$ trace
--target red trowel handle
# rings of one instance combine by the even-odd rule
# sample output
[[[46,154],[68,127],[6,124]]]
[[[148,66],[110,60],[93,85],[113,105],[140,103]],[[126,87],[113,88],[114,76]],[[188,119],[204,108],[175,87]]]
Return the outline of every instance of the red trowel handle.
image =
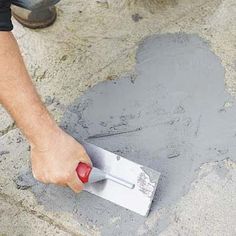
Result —
[[[83,183],[87,183],[89,180],[89,176],[92,169],[92,167],[90,165],[80,162],[77,167],[76,170],[77,174],[79,178]]]
[[[76,170],[78,176],[80,180],[84,183],[93,183],[98,182],[103,180],[108,179],[119,184],[129,188],[132,189],[136,186],[134,184],[127,181],[106,173],[99,169],[95,167],[92,167],[88,164],[87,164],[80,162],[77,167]]]

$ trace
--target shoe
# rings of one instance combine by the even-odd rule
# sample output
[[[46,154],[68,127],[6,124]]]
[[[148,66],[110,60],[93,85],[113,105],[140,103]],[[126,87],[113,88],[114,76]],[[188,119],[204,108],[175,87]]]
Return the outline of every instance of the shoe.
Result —
[[[32,29],[43,28],[47,27],[53,24],[56,19],[57,15],[56,8],[57,7],[53,6],[46,8],[32,10],[32,11],[16,6],[13,5],[11,8],[12,8],[12,14],[16,20],[24,26]]]

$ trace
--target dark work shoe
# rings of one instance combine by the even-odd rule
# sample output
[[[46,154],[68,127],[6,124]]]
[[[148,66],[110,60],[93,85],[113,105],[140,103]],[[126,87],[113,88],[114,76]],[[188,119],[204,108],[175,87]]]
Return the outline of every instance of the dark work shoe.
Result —
[[[54,23],[54,22],[56,19],[57,15],[55,6],[51,6],[47,8],[36,9],[31,11],[17,6],[12,5],[12,13],[15,19],[24,26],[32,29],[43,28],[47,27]]]

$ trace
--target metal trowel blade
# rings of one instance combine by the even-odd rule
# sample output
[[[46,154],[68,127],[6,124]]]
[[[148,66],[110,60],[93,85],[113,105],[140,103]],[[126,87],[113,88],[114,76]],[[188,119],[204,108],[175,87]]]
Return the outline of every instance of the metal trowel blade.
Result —
[[[85,185],[85,191],[91,193],[116,204],[144,216],[148,215],[158,182],[160,175],[160,173],[147,167],[145,167],[113,153],[91,144],[83,143],[83,147],[84,146],[93,163],[94,167],[96,167],[111,175],[116,176],[129,182],[135,184],[133,189],[125,187],[119,184],[108,179],[107,180]]]

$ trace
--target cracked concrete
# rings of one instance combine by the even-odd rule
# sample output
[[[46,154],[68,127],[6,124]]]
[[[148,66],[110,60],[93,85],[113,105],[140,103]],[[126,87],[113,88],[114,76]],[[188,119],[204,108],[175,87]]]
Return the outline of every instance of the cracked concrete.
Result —
[[[189,34],[194,34],[208,42],[209,48],[219,59],[224,69],[225,73],[221,83],[226,83],[226,90],[234,97],[236,89],[236,69],[235,65],[236,57],[235,39],[236,35],[236,8],[234,0],[195,1],[191,0],[163,1],[155,1],[155,4],[150,1],[144,6],[141,1],[132,2],[127,0],[91,1],[80,0],[76,1],[62,1],[58,6],[58,19],[53,26],[42,30],[29,30],[14,22],[15,27],[14,32],[19,43],[30,73],[45,103],[58,122],[71,103],[88,89],[101,81],[115,79],[121,76],[125,77],[130,75],[135,82],[135,57],[137,48],[141,40],[148,36],[182,32]],[[138,229],[137,234],[142,235],[148,235],[158,227],[163,235],[235,235],[235,165],[233,161],[234,155],[229,156],[232,160],[226,158],[234,149],[234,143],[224,140],[227,147],[211,151],[212,155],[201,167],[199,173],[182,196],[170,206],[162,205],[159,210],[150,215]],[[5,219],[4,223],[0,224],[0,233],[8,235],[18,235],[24,230],[25,235],[54,235],[57,231],[63,235],[103,235],[103,232],[109,233],[122,219],[118,215],[110,219],[105,226],[100,226],[96,222],[80,221],[80,217],[76,219],[76,207],[72,207],[74,212],[60,211],[56,208],[50,209],[45,208],[43,202],[39,203],[32,192],[33,187],[27,186],[22,189],[15,183],[20,174],[28,171],[29,161],[29,151],[27,142],[21,135],[18,129],[9,129],[13,123],[7,114],[1,108],[0,113],[0,132],[4,135],[0,136],[0,182],[1,210],[0,217]],[[231,100],[223,104],[220,110],[223,119],[232,106]],[[31,222],[35,226],[27,231],[18,218],[17,214],[21,215],[25,222]],[[167,155],[169,160],[174,162],[180,158],[179,153],[174,151]],[[45,193],[45,197],[51,196],[54,203],[58,199],[51,194],[56,187],[50,187]],[[128,153],[132,151],[129,147],[121,147],[113,151]],[[69,198],[72,194],[68,189],[62,189]],[[6,227],[13,221],[15,226],[7,231]],[[79,203],[75,195],[72,202],[75,206]],[[202,130],[196,127],[196,135],[201,135]],[[79,197],[86,203],[86,193]],[[97,210],[104,215],[104,209],[99,206]],[[217,135],[221,144],[221,134],[226,135],[223,131]],[[222,156],[221,160],[215,162],[215,156]],[[184,107],[178,107],[177,112],[182,113]],[[198,117],[196,123],[202,123],[202,118]],[[179,121],[171,119],[171,124]],[[9,217],[4,217],[7,211]],[[186,125],[191,121],[186,120]]]

